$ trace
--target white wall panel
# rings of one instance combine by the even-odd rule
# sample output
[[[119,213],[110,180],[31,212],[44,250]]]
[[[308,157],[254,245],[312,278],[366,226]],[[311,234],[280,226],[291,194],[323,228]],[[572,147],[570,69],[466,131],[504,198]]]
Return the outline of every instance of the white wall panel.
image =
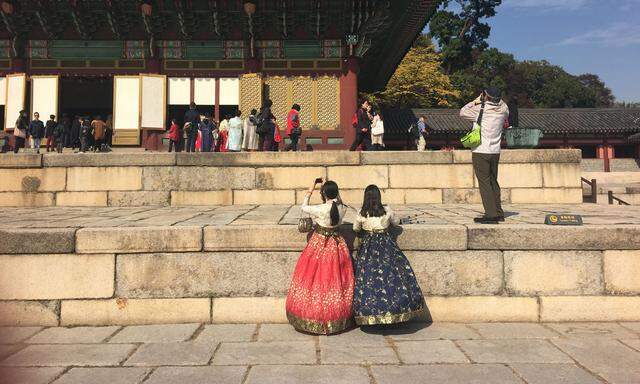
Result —
[[[2,77],[0,77],[0,105],[5,105],[6,99],[6,90],[7,92],[6,85],[6,78]]]
[[[136,76],[114,76],[114,114],[113,118],[114,130],[123,129],[140,129],[139,121],[140,111],[140,77]]]
[[[220,78],[220,98],[219,105],[239,105],[240,96],[239,87],[239,78]]]
[[[19,115],[20,110],[26,109],[24,103],[26,87],[26,74],[15,74],[6,76],[6,93],[5,116],[5,128],[14,128]]]
[[[58,116],[58,89],[59,81],[58,76],[31,76],[31,114],[30,119],[33,119],[33,113],[38,112],[42,121],[47,121],[51,114]]]
[[[162,75],[141,75],[141,128],[154,129],[164,129],[165,125],[166,107],[166,77]]]
[[[198,105],[215,105],[215,78],[194,78],[194,102]]]
[[[191,78],[169,78],[169,105],[189,105],[191,101]]]

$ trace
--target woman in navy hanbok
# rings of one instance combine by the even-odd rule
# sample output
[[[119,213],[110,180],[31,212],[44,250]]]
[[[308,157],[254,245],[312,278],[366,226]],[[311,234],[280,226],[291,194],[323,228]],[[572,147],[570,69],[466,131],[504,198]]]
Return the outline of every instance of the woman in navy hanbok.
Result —
[[[356,324],[361,325],[394,324],[408,321],[421,315],[424,311],[425,305],[424,298],[413,271],[406,257],[388,231],[390,226],[399,224],[390,208],[382,205],[380,191],[376,185],[370,185],[365,189],[363,206],[353,225],[354,229],[361,238],[360,246],[354,261],[355,283],[353,309]]]

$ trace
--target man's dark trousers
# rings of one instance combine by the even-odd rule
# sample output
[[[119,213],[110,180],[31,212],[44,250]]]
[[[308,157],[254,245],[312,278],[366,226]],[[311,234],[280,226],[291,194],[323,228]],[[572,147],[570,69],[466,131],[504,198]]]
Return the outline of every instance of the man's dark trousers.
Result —
[[[367,133],[363,133],[361,132],[356,134],[356,137],[350,148],[350,151],[355,151],[363,142],[364,144],[365,150],[367,151],[371,150],[371,136]]]
[[[492,154],[472,153],[472,160],[474,171],[479,184],[480,193],[485,212],[485,216],[491,218],[504,217],[504,212],[501,205],[501,196],[500,187],[498,183],[498,167],[500,154]]]

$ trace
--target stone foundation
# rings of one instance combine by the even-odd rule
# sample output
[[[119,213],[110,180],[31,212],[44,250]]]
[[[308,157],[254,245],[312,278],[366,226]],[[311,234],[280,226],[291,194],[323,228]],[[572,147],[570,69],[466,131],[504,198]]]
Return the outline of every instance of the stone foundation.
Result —
[[[377,184],[383,191],[385,201],[392,204],[451,203],[478,203],[480,199],[471,163],[471,153],[467,151],[441,152],[326,152],[237,153],[140,153],[76,154],[5,154],[0,157],[0,206],[38,207],[46,206],[161,206],[272,204],[300,204],[304,192],[317,176],[334,180],[340,185],[344,200],[351,205],[360,205],[363,189],[370,184]],[[582,203],[580,150],[507,150],[502,153],[499,180],[503,189],[503,200],[507,203]]]
[[[306,235],[298,233],[294,225],[232,225],[217,226],[119,227],[68,229],[16,229],[3,231],[0,247],[0,323],[7,325],[94,325],[193,322],[233,323],[285,322],[284,299],[297,258],[306,242]],[[427,300],[429,319],[436,321],[469,322],[636,321],[640,321],[640,225],[560,227],[526,224],[487,226],[465,225],[407,225],[397,232],[399,245],[406,251]],[[346,225],[342,230],[351,245],[353,234]],[[29,239],[56,239],[49,242],[30,242]]]

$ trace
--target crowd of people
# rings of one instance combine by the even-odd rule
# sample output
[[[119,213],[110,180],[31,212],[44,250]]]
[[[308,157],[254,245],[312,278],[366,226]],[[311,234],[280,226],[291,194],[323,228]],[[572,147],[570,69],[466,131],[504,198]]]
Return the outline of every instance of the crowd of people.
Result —
[[[25,110],[21,110],[13,132],[14,139],[13,152],[17,153],[21,150],[31,149],[39,154],[44,139],[46,152],[52,152],[63,153],[64,148],[69,148],[74,152],[76,148],[82,153],[93,151],[107,152],[111,150],[113,131],[112,118],[110,114],[105,121],[101,116],[96,116],[92,119],[88,116],[75,116],[71,118],[68,114],[63,114],[62,118],[58,120],[56,116],[52,114],[46,122],[41,121],[39,112],[34,112],[32,121]],[[6,147],[9,140],[5,140]]]
[[[234,116],[227,115],[217,123],[210,112],[201,113],[195,103],[191,103],[189,109],[185,114],[181,124],[177,118],[172,118],[169,130],[169,151],[204,152],[274,151],[299,151],[298,143],[301,135],[300,114],[301,107],[297,104],[292,105],[286,119],[286,128],[284,133],[289,139],[289,143],[285,146],[281,128],[271,110],[273,104],[271,100],[266,100],[260,111],[253,109],[248,116],[243,117],[242,111],[238,110]]]

